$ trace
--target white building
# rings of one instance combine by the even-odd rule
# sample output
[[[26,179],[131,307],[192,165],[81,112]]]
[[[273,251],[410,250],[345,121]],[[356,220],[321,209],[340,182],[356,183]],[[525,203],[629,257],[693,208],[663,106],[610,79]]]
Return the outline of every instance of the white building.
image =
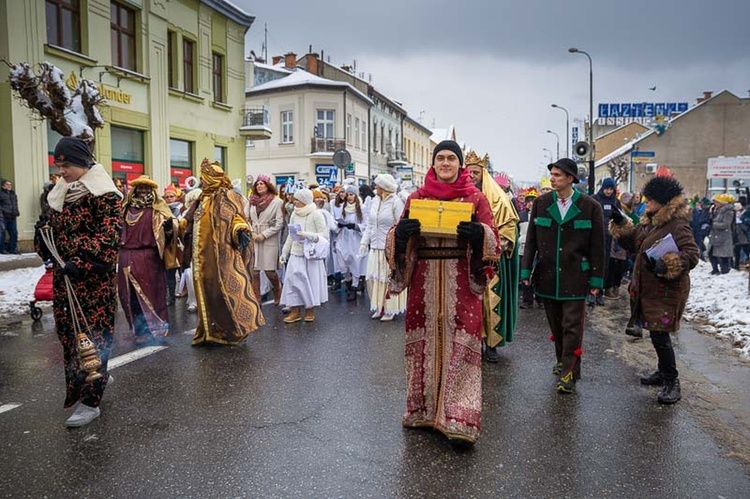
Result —
[[[277,184],[302,180],[306,183],[332,184],[346,176],[356,178],[359,183],[368,182],[368,142],[370,109],[374,103],[365,94],[348,83],[325,79],[297,67],[295,54],[287,54],[282,64],[267,65],[248,62],[248,82],[266,81],[246,90],[246,105],[250,108],[264,107],[268,112],[274,139],[262,142],[248,141],[247,154],[247,173],[254,176],[263,173],[271,176]],[[339,171],[332,163],[333,152],[340,149],[348,149],[352,159],[350,166],[344,171]]]

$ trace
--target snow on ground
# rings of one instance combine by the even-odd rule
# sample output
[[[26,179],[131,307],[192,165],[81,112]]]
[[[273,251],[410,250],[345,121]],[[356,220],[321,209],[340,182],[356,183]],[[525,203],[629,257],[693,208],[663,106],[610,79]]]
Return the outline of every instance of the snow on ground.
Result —
[[[40,266],[0,272],[0,318],[29,313],[29,302],[34,299],[34,290],[37,283],[45,271],[44,266]]]
[[[748,272],[731,270],[728,274],[720,275],[710,275],[711,265],[706,262],[699,262],[698,266],[690,272],[691,282],[691,289],[684,318],[691,321],[697,319],[707,322],[706,326],[699,326],[701,330],[732,342],[736,350],[745,358],[750,358],[750,294],[748,290]]]

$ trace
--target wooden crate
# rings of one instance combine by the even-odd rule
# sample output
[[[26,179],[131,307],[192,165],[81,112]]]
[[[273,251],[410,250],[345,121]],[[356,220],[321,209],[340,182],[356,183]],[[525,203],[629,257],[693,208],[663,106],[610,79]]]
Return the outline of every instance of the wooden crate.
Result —
[[[410,204],[409,218],[418,219],[421,225],[421,235],[437,237],[457,237],[456,229],[460,221],[471,221],[473,208],[473,204],[468,203],[433,200],[413,199]]]

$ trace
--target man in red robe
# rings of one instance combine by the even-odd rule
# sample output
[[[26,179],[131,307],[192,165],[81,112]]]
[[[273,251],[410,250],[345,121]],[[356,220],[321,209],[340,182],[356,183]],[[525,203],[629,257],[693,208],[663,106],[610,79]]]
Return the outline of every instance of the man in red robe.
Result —
[[[482,402],[481,366],[482,350],[483,291],[493,274],[492,262],[497,261],[501,250],[490,206],[484,195],[472,183],[469,172],[464,168],[461,148],[453,141],[443,141],[434,149],[432,167],[427,174],[424,186],[409,196],[401,220],[389,233],[386,251],[392,270],[391,291],[396,294],[409,287],[405,322],[406,326],[405,363],[407,378],[407,409],[403,419],[403,427],[431,427],[441,432],[459,446],[475,443],[480,433]],[[456,238],[421,235],[419,220],[409,218],[411,202],[418,199],[429,199],[473,204],[472,221],[461,222],[456,229]]]

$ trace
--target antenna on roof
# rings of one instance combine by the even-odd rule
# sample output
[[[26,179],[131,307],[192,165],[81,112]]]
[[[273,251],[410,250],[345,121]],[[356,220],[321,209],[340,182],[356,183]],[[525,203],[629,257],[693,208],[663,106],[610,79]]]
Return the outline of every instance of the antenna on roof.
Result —
[[[264,23],[264,40],[262,50],[263,55],[264,63],[268,61],[268,34],[267,23]]]

